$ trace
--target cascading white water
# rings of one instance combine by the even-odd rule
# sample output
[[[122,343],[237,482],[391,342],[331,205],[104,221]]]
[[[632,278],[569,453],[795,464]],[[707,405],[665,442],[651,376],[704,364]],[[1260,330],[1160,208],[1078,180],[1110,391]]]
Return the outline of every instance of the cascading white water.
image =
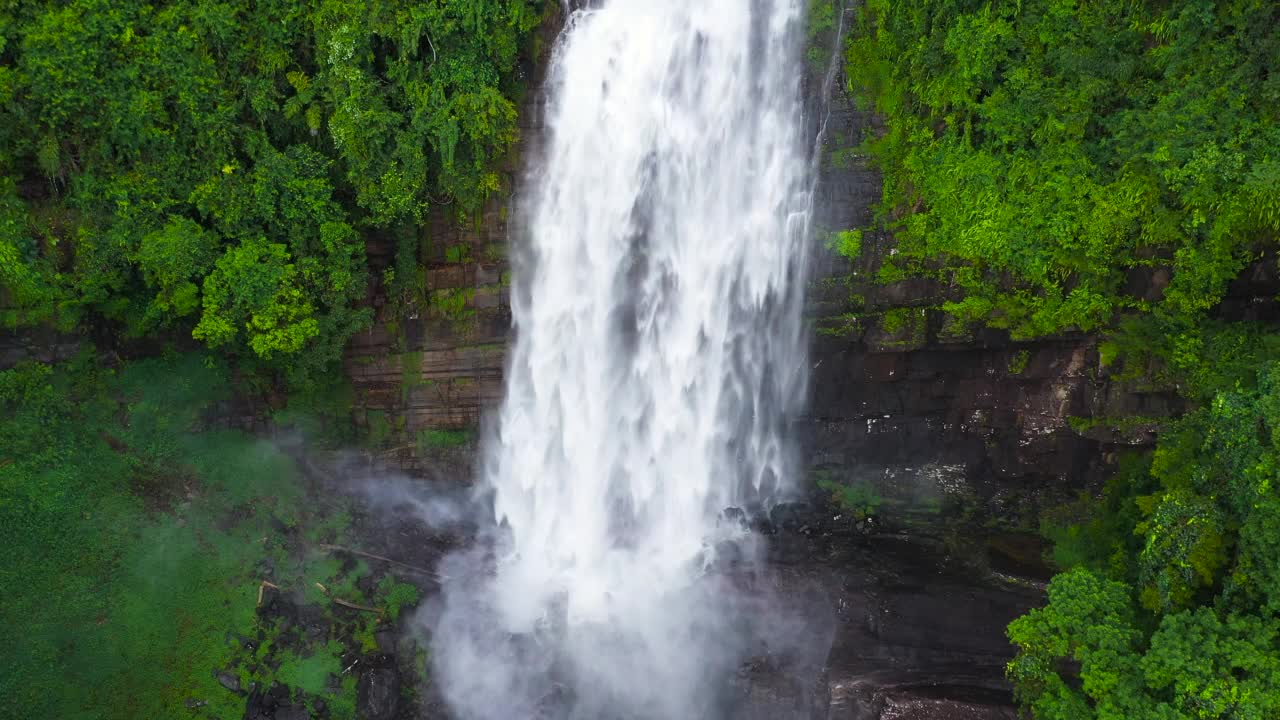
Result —
[[[704,581],[720,547],[747,534],[741,523],[725,522],[724,509],[765,506],[787,490],[790,463],[782,426],[804,397],[806,352],[800,316],[809,188],[801,131],[797,46],[803,17],[801,0],[608,0],[573,14],[557,49],[550,76],[549,146],[527,193],[530,233],[524,262],[518,263],[513,308],[517,333],[497,435],[488,442],[483,477],[505,540],[495,550],[493,576],[467,589],[469,625],[455,607],[438,633],[435,663],[455,711],[466,717],[527,717],[539,712],[584,717],[704,717],[710,712],[704,684],[715,668],[718,591]],[[560,710],[548,710],[547,694],[561,693]]]

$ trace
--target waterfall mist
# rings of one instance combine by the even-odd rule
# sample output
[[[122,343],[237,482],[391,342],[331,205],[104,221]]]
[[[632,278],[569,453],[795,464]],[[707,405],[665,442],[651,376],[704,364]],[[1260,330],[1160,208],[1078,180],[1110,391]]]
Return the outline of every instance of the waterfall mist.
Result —
[[[780,644],[787,628],[763,594],[741,592],[738,568],[752,566],[760,550],[749,521],[788,493],[794,463],[783,429],[804,399],[806,343],[801,317],[810,187],[801,130],[799,49],[805,4],[799,0],[607,0],[572,14],[553,57],[548,89],[550,141],[523,194],[530,235],[517,239],[513,309],[516,329],[504,403],[486,445],[480,487],[492,509],[492,526],[470,551],[448,558],[440,570],[449,579],[431,616],[433,673],[454,713],[463,719],[552,718],[694,718],[720,715],[723,678],[771,636]]]

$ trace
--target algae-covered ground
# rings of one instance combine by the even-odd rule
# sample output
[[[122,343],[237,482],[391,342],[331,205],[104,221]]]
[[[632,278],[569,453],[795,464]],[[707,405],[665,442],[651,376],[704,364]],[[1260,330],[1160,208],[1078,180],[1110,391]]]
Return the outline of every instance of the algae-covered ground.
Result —
[[[0,695],[5,698],[0,718],[241,718],[254,703],[294,706],[319,717],[354,718],[359,660],[377,655],[376,632],[394,625],[402,609],[416,602],[420,589],[390,573],[398,566],[362,554],[350,534],[354,502],[340,493],[321,492],[295,459],[295,452],[231,427],[230,374],[216,361],[198,353],[141,361],[113,370],[89,352],[63,365],[26,364],[0,374],[0,583],[5,596],[0,606]]]

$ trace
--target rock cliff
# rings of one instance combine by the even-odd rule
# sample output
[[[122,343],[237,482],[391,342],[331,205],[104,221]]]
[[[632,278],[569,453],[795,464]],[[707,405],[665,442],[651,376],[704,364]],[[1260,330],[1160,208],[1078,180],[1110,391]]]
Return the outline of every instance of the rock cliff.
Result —
[[[874,127],[874,117],[848,96],[838,63],[832,69],[814,64],[805,78],[811,127],[821,137],[810,313],[814,328],[811,412],[802,423],[813,470],[843,473],[891,494],[909,485],[912,500],[932,503],[964,483],[1002,514],[1035,512],[1028,495],[1097,474],[1109,444],[1149,440],[1139,427],[1122,437],[1085,437],[1068,423],[1069,418],[1120,415],[1162,416],[1177,408],[1170,395],[1129,391],[1109,381],[1099,362],[1095,338],[1079,335],[1016,344],[999,332],[951,326],[937,308],[947,291],[922,280],[883,284],[873,280],[882,260],[894,250],[892,237],[867,233],[857,261],[838,256],[824,242],[830,232],[869,225],[881,192],[878,174],[857,151],[857,145]],[[386,423],[403,442],[385,458],[409,471],[432,472],[438,449],[427,436],[433,431],[473,431],[501,395],[505,343],[511,331],[508,252],[524,233],[517,189],[537,180],[536,152],[544,137],[540,94],[534,91],[521,106],[522,143],[503,169],[508,192],[497,194],[476,217],[460,223],[449,206],[436,206],[416,238],[422,270],[417,303],[389,303],[381,277],[394,262],[397,243],[391,239],[368,246],[374,279],[368,300],[377,313],[374,326],[354,339],[346,359],[346,371],[358,390],[359,423]],[[937,487],[932,490],[913,480],[903,483],[905,467],[923,471]],[[825,32],[810,56],[823,59],[830,51]],[[550,39],[559,28],[554,20],[545,31]],[[535,87],[541,69],[527,70]]]
[[[778,595],[812,607],[815,647],[826,648],[821,661],[789,666],[786,658],[756,657],[730,683],[741,717],[924,720],[1016,717],[1002,670],[1012,651],[1003,634],[1006,623],[1038,603],[1048,572],[1036,533],[1041,511],[1105,480],[1121,448],[1152,443],[1158,420],[1181,410],[1176,394],[1113,378],[1101,360],[1096,337],[1080,333],[1017,343],[1000,331],[956,325],[939,310],[951,290],[927,280],[877,281],[877,271],[895,249],[892,235],[865,232],[857,258],[843,257],[827,247],[832,232],[870,226],[880,195],[880,177],[857,148],[877,122],[846,90],[838,44],[855,0],[832,0],[834,26],[812,35],[805,86],[818,177],[809,312],[814,331],[809,413],[795,422],[807,478],[804,496],[776,510],[767,530],[773,537],[768,581]],[[438,209],[420,231],[423,303],[407,307],[387,302],[380,285],[371,290],[378,323],[353,344],[345,366],[358,391],[358,422],[385,425],[402,440],[383,459],[413,474],[469,481],[477,431],[486,411],[501,398],[504,345],[510,333],[507,254],[524,235],[516,192],[495,197],[475,220],[459,225],[448,207]],[[536,154],[545,133],[536,91],[523,106],[521,151],[511,157],[505,171],[509,189],[537,182]],[[391,266],[394,245],[369,247],[375,270]],[[1157,294],[1166,279],[1155,273],[1134,279],[1136,290]],[[1242,280],[1231,301],[1247,306],[1259,289]]]
[[[755,659],[733,682],[742,717],[863,719],[1013,718],[1003,667],[1010,654],[1003,627],[1040,599],[1036,581],[1046,576],[1031,531],[1040,505],[1103,476],[1110,444],[1148,440],[1141,428],[1125,438],[1086,438],[1071,427],[1070,417],[1126,412],[1160,416],[1174,409],[1168,396],[1125,392],[1114,387],[1100,370],[1095,340],[1084,335],[1015,344],[997,332],[950,327],[936,308],[946,289],[912,281],[886,285],[872,281],[881,262],[892,250],[892,237],[867,234],[857,260],[837,256],[823,242],[829,232],[869,225],[880,193],[880,178],[855,148],[876,121],[847,94],[833,44],[847,20],[848,3],[840,2],[834,29],[816,37],[805,86],[819,176],[810,311],[814,332],[810,413],[796,422],[807,465],[808,493],[775,519],[770,581],[781,596],[804,597],[831,620],[812,642],[828,649],[822,662],[794,668],[770,656]],[[388,302],[380,283],[370,291],[378,322],[352,344],[345,366],[358,394],[358,422],[384,425],[400,440],[382,459],[410,473],[466,482],[470,476],[477,432],[485,412],[501,398],[505,343],[510,331],[507,255],[524,233],[516,192],[494,198],[474,221],[460,225],[447,207],[434,212],[419,238],[424,303],[407,307]],[[521,151],[510,158],[505,174],[509,188],[537,182],[536,152],[544,137],[537,92],[523,105]],[[395,244],[369,247],[376,277],[393,262]],[[859,508],[835,502],[843,487]]]
[[[843,257],[828,247],[833,232],[871,226],[881,190],[881,177],[857,148],[878,121],[846,91],[838,42],[856,0],[819,0],[833,4],[834,27],[813,34],[804,84],[818,176],[808,315],[813,331],[809,412],[795,421],[806,481],[800,497],[776,509],[760,529],[770,536],[770,563],[752,582],[806,619],[791,641],[807,648],[799,655],[763,653],[743,665],[725,687],[735,717],[777,720],[1011,720],[1017,716],[1003,668],[1013,652],[1004,635],[1008,622],[1038,604],[1050,573],[1036,532],[1042,511],[1082,491],[1095,490],[1110,473],[1121,449],[1152,444],[1160,420],[1182,410],[1177,394],[1112,375],[1100,356],[1098,337],[1080,333],[1017,343],[1001,331],[957,325],[940,310],[952,289],[926,280],[879,281],[878,270],[895,249],[891,234],[865,232],[856,258]],[[345,366],[358,391],[357,421],[400,438],[381,459],[412,474],[463,483],[470,481],[480,423],[501,397],[505,344],[511,334],[508,255],[524,235],[517,191],[494,197],[479,216],[460,225],[449,208],[437,208],[417,239],[423,264],[419,305],[389,303],[380,284],[370,292],[378,323],[353,343]],[[536,158],[546,135],[537,91],[522,106],[523,143],[505,167],[508,189],[538,182]],[[1235,283],[1221,312],[1235,316],[1275,311],[1275,303],[1260,303],[1280,286],[1274,268],[1258,263]],[[1158,270],[1131,278],[1131,292],[1156,297],[1169,279]],[[394,243],[369,247],[376,272],[393,265]]]

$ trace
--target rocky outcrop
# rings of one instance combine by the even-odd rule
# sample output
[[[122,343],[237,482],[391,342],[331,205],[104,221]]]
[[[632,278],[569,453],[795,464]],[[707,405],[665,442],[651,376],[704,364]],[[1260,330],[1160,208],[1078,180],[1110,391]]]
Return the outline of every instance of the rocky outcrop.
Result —
[[[828,720],[927,720],[931,718],[1012,718],[1011,696],[1004,680],[1004,666],[1013,652],[1003,633],[1007,623],[1041,601],[1036,586],[975,576],[947,564],[945,557],[904,539],[882,536],[862,543],[836,534],[817,567],[832,600],[836,628],[825,666],[826,689],[829,700],[824,717]],[[800,569],[813,562],[809,560],[790,567]]]
[[[391,720],[395,718],[401,701],[401,677],[392,657],[379,655],[374,657],[370,664],[361,674],[357,686],[357,720]]]
[[[61,362],[73,357],[82,346],[81,338],[75,335],[55,332],[44,328],[28,328],[20,332],[0,332],[0,370],[9,369],[22,362],[31,361],[47,363]]]
[[[1040,589],[1034,584],[973,574],[908,538],[858,533],[848,519],[824,506],[801,504],[774,510],[773,521],[756,525],[770,536],[769,562],[763,572],[735,582],[741,592],[765,599],[751,617],[764,619],[753,624],[752,644],[761,648],[728,683],[729,717],[781,720],[931,720],[935,718],[987,720],[1013,719],[1014,712],[1003,672],[1012,650],[1003,633],[1007,623],[1040,601]]]

